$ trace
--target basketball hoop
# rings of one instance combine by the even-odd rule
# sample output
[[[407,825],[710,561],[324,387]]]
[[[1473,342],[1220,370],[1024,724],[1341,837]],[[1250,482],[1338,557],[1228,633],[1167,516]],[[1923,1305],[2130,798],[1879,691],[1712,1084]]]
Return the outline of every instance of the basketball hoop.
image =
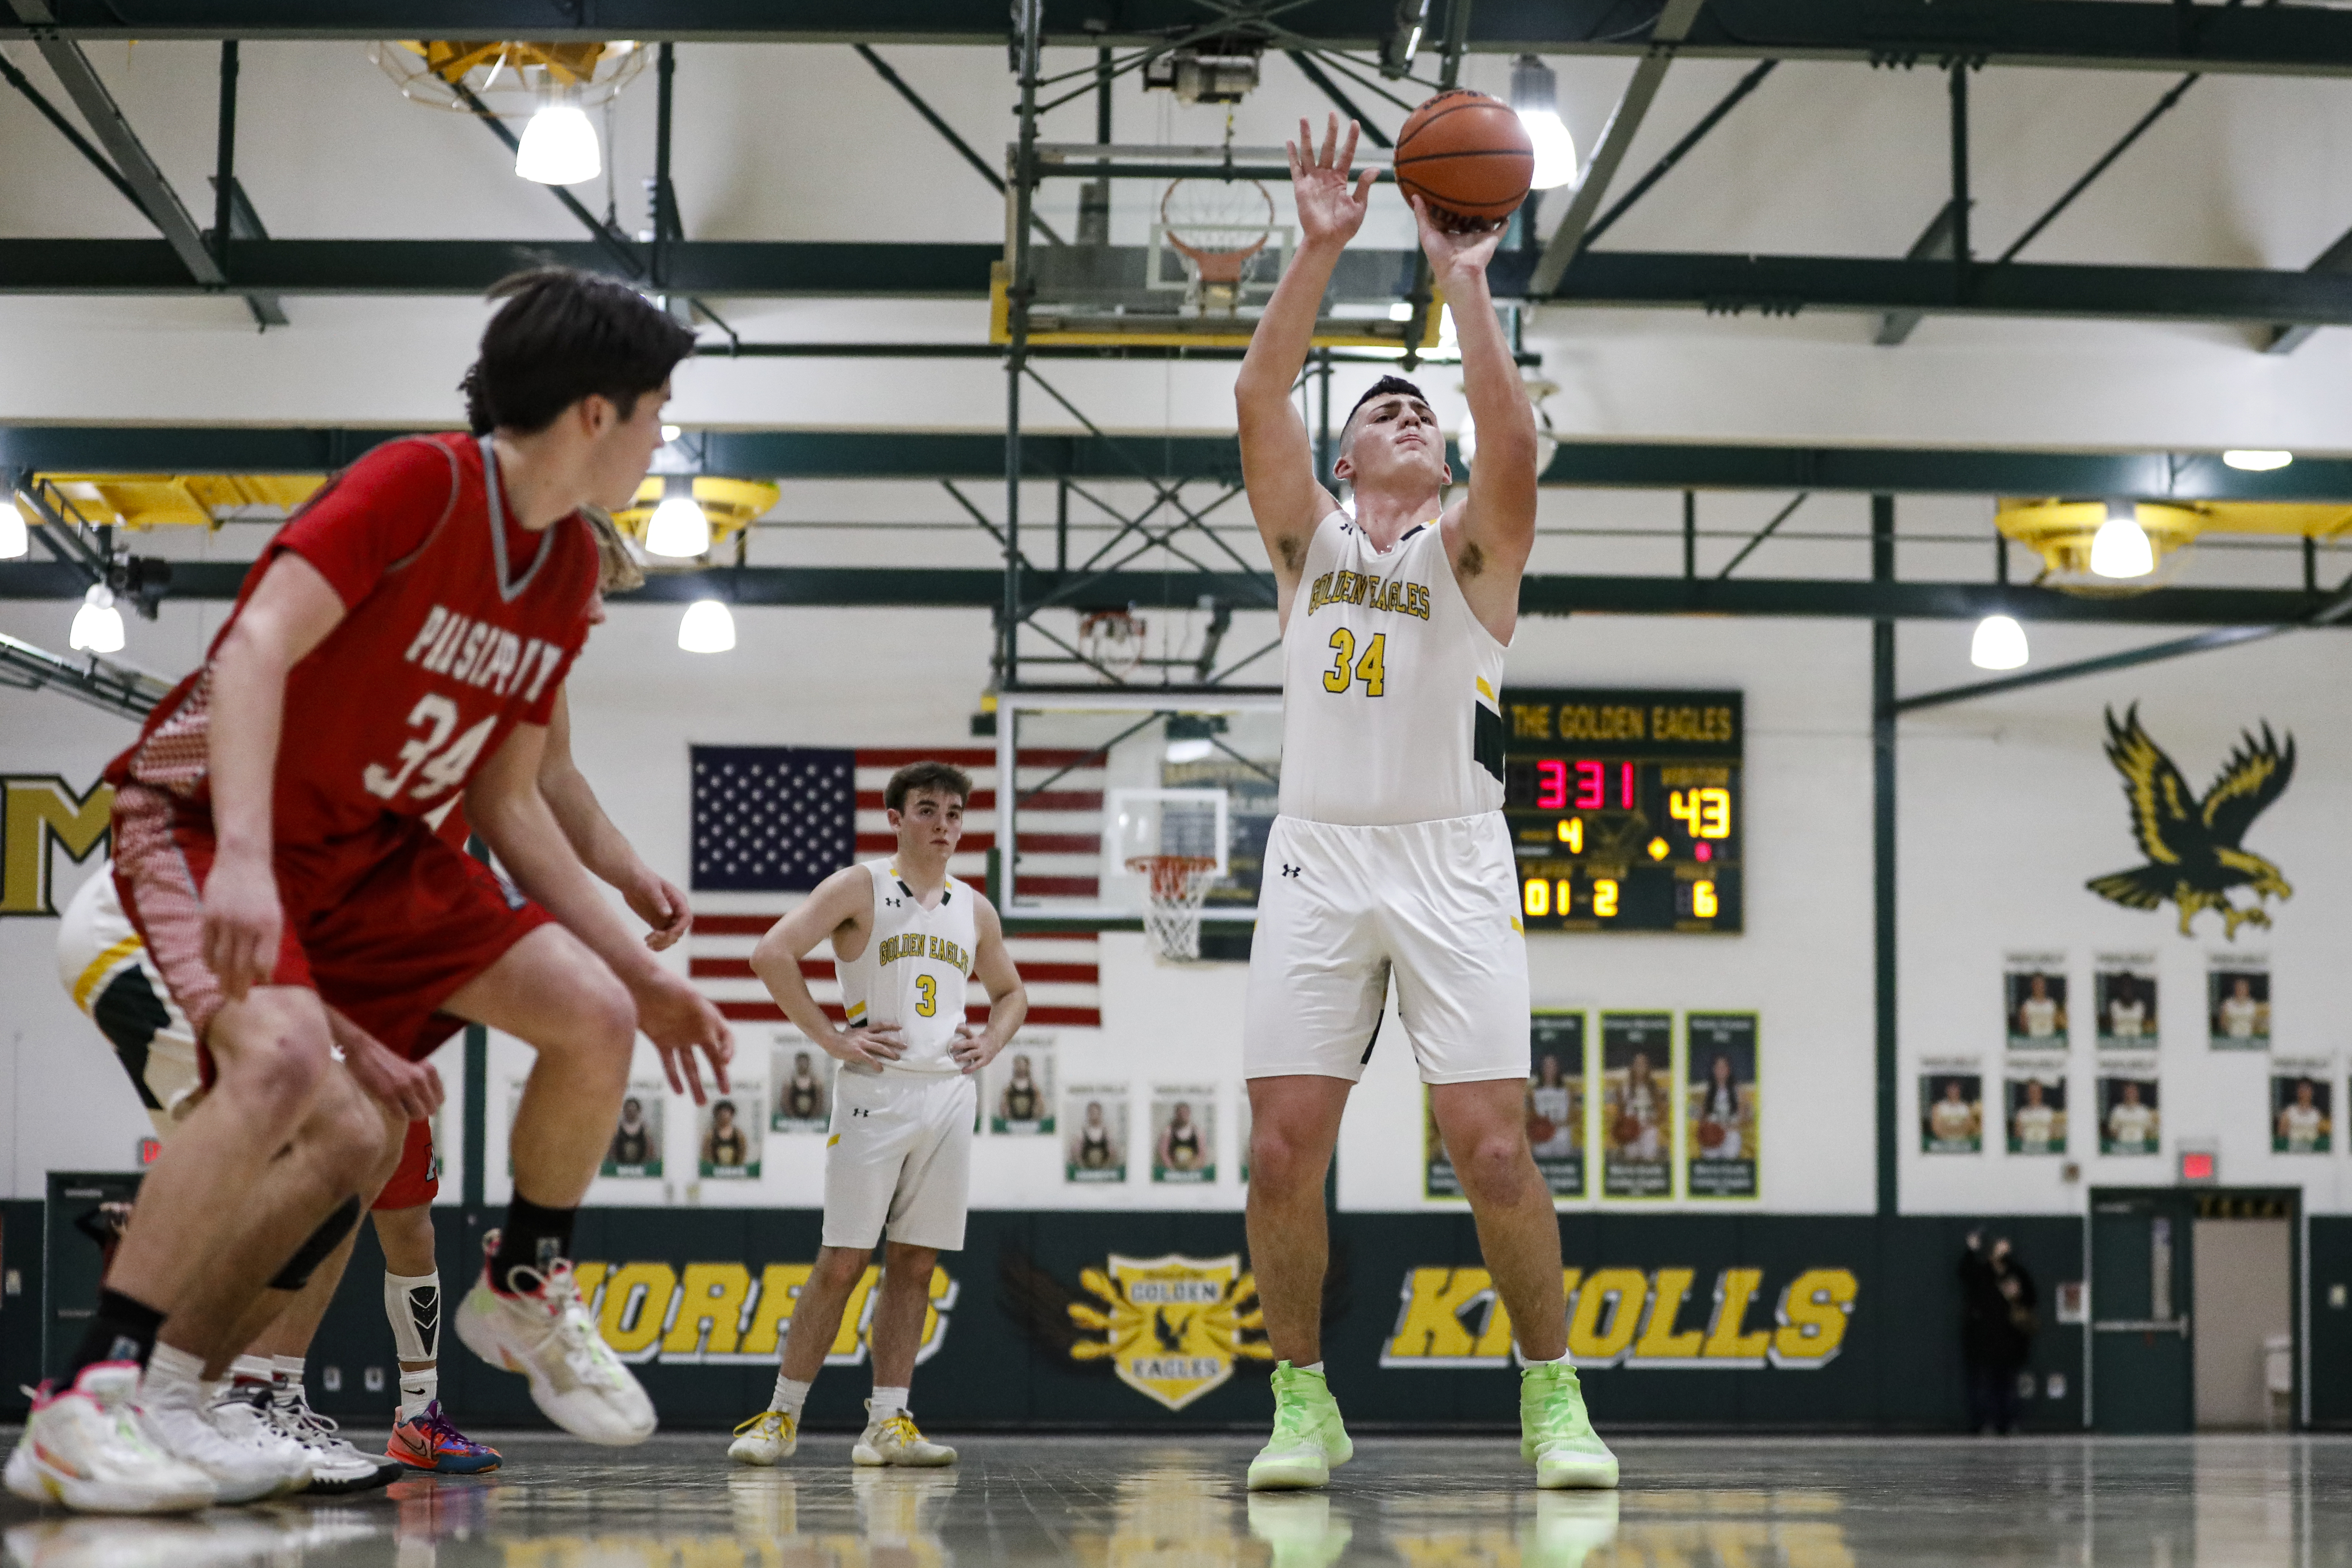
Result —
[[[1271,194],[1258,182],[1185,177],[1172,182],[1161,198],[1160,236],[1181,260],[1188,282],[1186,305],[1196,311],[1231,316],[1237,312],[1246,273],[1275,235],[1276,208]]]
[[[1185,963],[1198,961],[1202,904],[1210,883],[1218,879],[1215,858],[1164,854],[1135,857],[1127,861],[1127,869],[1148,879],[1144,920],[1145,932],[1156,954],[1165,961]]]
[[[1080,620],[1078,640],[1079,653],[1105,680],[1123,679],[1140,665],[1145,652],[1147,624],[1143,618],[1123,609],[1090,612]]]

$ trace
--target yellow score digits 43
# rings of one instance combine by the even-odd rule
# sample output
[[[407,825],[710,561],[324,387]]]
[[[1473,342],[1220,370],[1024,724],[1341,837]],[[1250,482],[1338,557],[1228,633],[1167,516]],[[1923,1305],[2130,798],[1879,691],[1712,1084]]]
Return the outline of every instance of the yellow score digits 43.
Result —
[[[1692,837],[1697,839],[1721,839],[1729,837],[1731,830],[1731,809],[1729,790],[1717,786],[1703,786],[1670,792],[1668,807],[1671,816],[1687,824]]]

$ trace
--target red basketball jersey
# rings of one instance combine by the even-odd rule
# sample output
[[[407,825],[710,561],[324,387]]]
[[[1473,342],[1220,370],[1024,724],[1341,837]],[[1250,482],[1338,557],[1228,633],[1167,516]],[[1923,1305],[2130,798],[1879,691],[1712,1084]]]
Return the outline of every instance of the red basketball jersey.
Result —
[[[518,723],[548,723],[557,691],[588,633],[587,605],[598,579],[598,556],[587,524],[574,513],[535,536],[509,521],[490,441],[456,434],[404,439],[375,449],[318,494],[275,538],[246,578],[238,610],[280,553],[294,552],[320,571],[345,602],[346,616],[288,676],[272,814],[278,846],[355,848],[385,842],[457,795]],[[109,767],[107,779],[165,789],[196,808],[210,804],[206,740],[215,642],[205,665],[179,684],[149,718],[138,741]]]

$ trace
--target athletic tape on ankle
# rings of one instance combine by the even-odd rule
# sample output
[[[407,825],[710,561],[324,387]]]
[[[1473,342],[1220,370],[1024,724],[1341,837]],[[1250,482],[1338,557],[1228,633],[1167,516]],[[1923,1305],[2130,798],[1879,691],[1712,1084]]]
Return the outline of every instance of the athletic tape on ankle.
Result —
[[[278,1275],[268,1282],[271,1289],[297,1291],[305,1287],[318,1266],[339,1246],[358,1222],[362,1208],[357,1195],[349,1197],[302,1243]]]
[[[404,1363],[437,1362],[437,1342],[442,1311],[440,1278],[437,1271],[425,1276],[410,1277],[384,1274],[384,1307],[394,1336],[397,1358]]]

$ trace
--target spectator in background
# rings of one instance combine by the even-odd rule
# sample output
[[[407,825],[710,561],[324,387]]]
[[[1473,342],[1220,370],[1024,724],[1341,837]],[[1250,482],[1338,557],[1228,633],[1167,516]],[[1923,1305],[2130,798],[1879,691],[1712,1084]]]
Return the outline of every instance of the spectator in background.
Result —
[[[2019,1378],[2028,1361],[2032,1338],[2038,1327],[2038,1297],[2031,1275],[2014,1256],[2009,1238],[1997,1238],[1988,1249],[1981,1229],[1970,1232],[1959,1267],[1963,1312],[1963,1353],[1967,1374],[1969,1430],[2008,1435],[2015,1428],[2020,1406]]]

